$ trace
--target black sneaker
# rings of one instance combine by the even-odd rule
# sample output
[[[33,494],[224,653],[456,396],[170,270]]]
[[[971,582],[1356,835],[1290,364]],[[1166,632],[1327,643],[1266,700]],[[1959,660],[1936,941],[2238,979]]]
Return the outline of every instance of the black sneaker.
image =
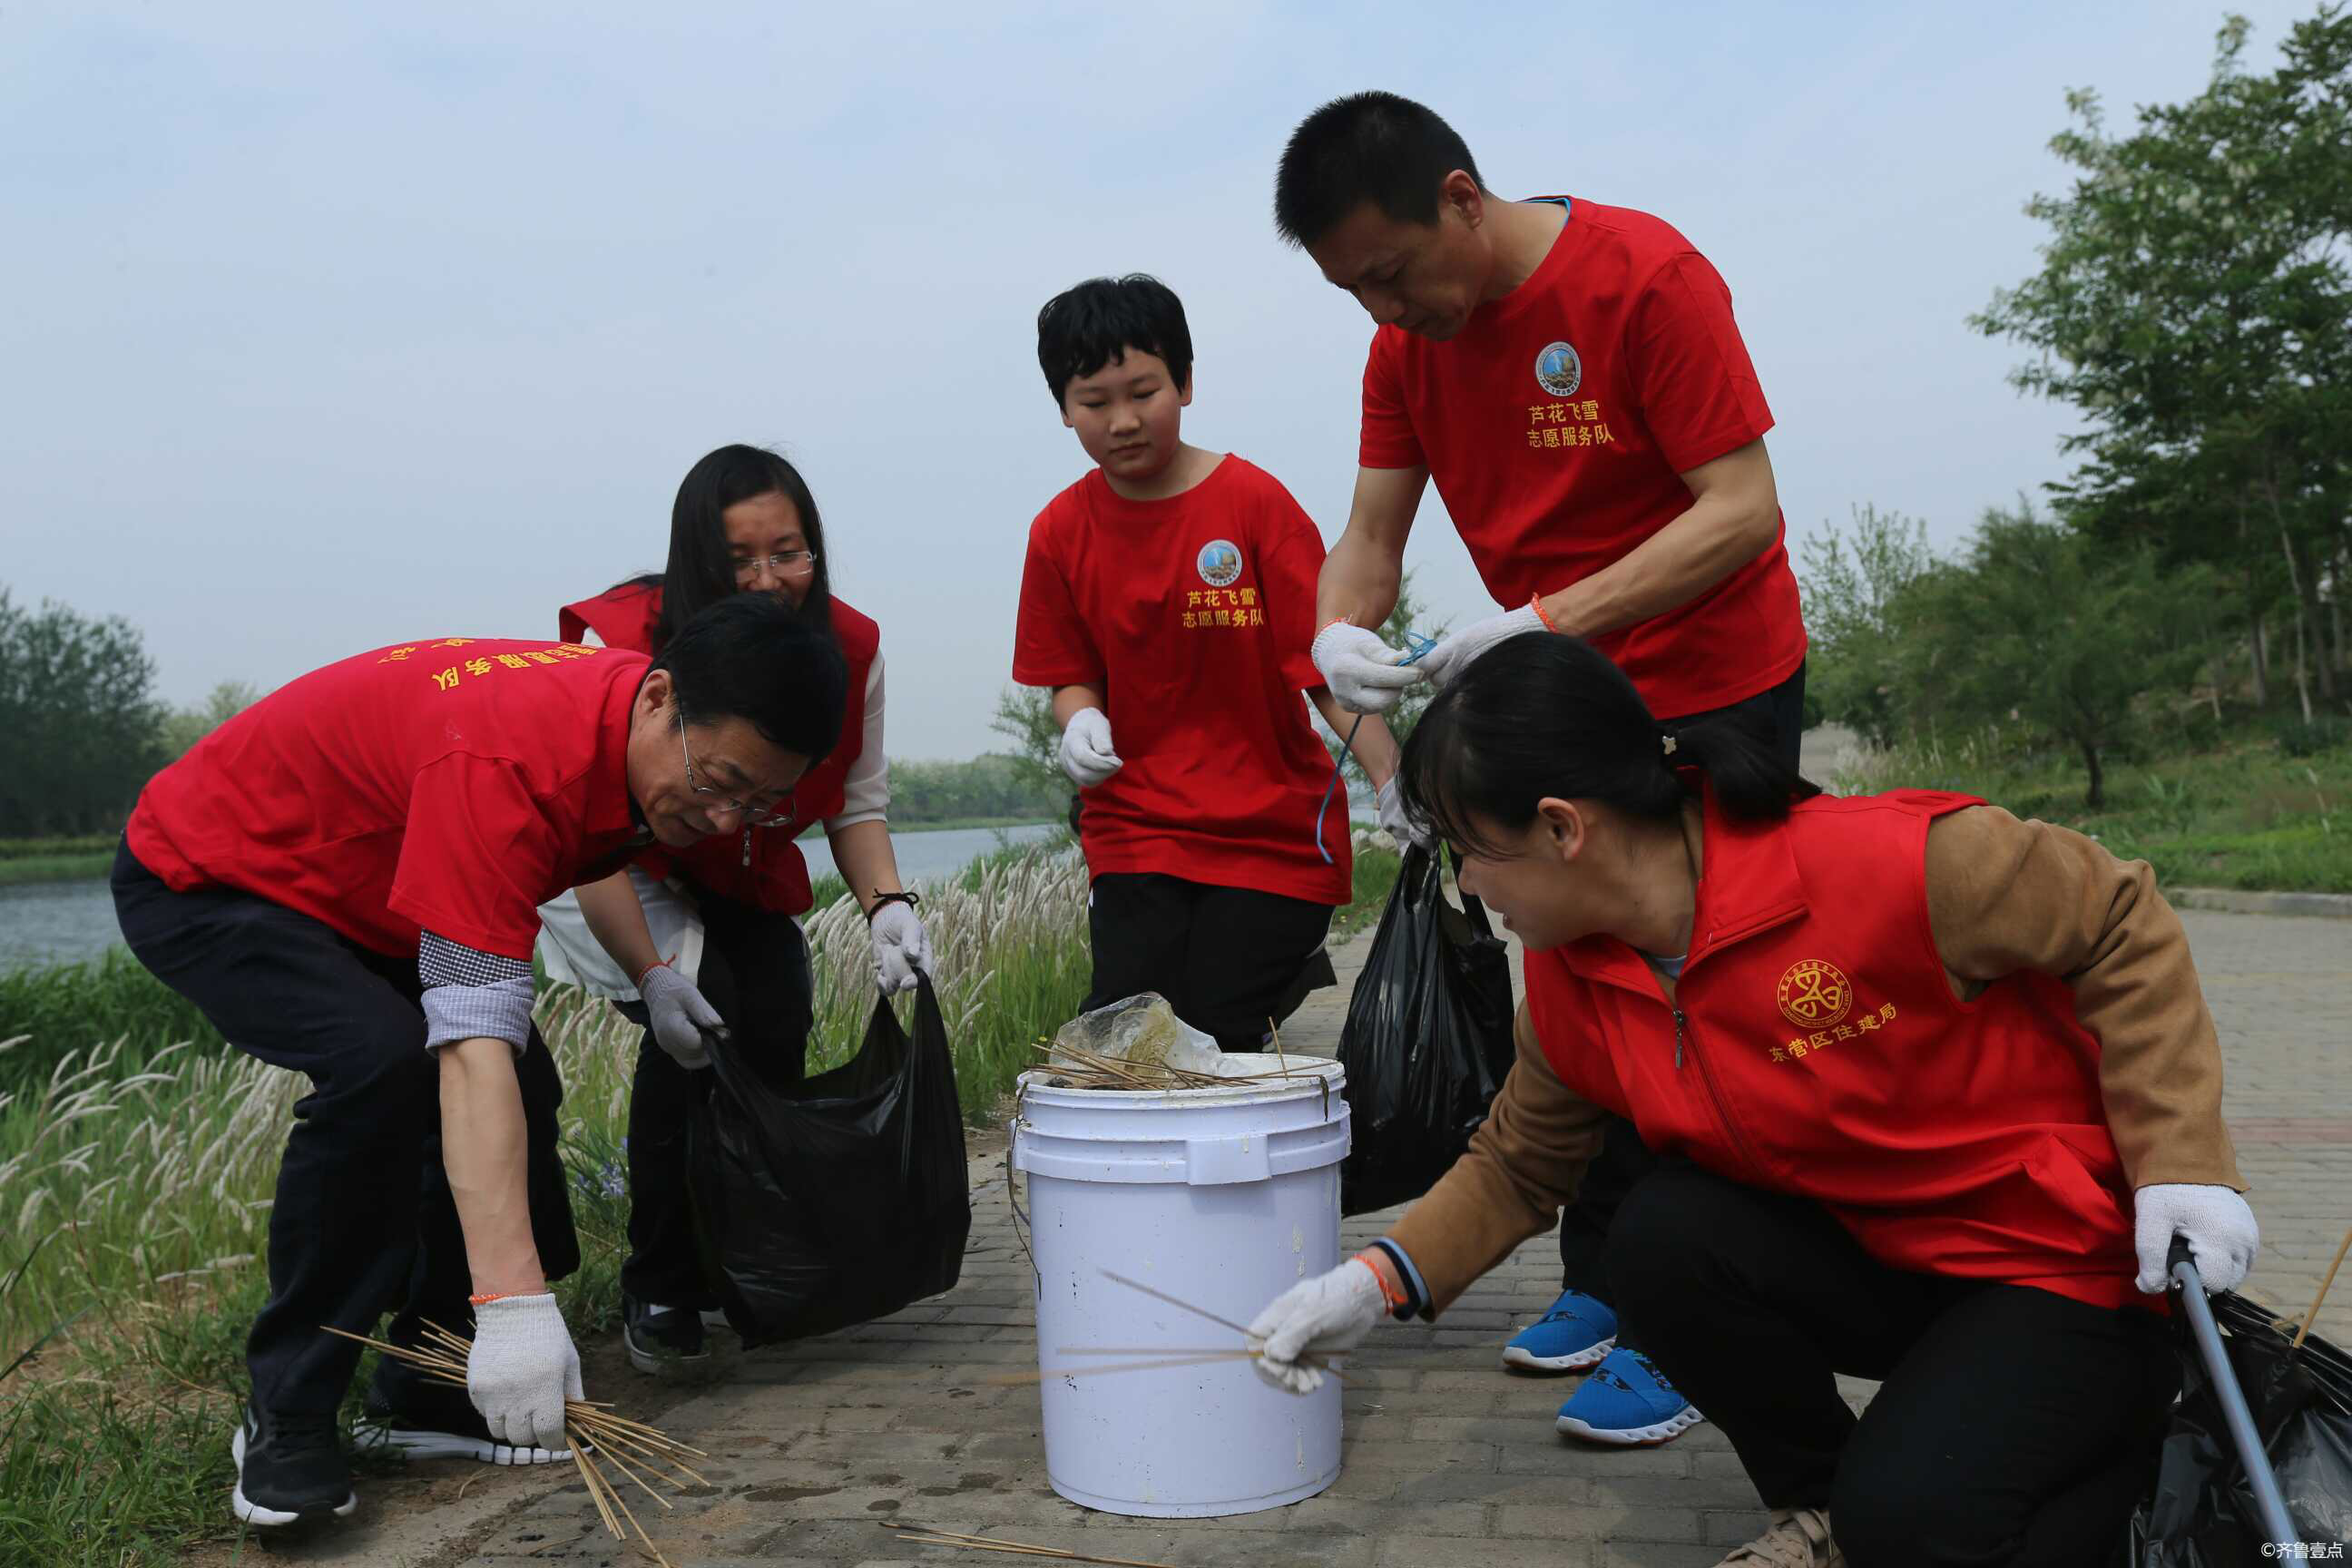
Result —
[[[394,1370],[394,1363],[382,1362],[363,1400],[362,1418],[353,1426],[354,1443],[363,1450],[405,1459],[459,1458],[503,1466],[531,1466],[570,1460],[572,1450],[518,1447],[494,1439],[465,1389],[438,1380]]]
[[[352,1515],[357,1501],[333,1415],[274,1415],[249,1405],[232,1440],[232,1454],[239,1474],[231,1502],[236,1519],[252,1526],[277,1527]]]
[[[625,1340],[630,1361],[638,1371],[654,1375],[690,1375],[707,1369],[710,1359],[703,1321],[698,1309],[667,1307],[646,1302],[624,1294]]]

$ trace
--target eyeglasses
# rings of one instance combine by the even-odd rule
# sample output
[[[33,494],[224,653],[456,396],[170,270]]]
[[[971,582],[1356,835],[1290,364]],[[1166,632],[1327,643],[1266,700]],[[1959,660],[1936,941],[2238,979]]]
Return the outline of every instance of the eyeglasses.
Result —
[[[817,559],[816,552],[812,550],[784,551],[769,556],[737,560],[731,563],[734,575],[739,584],[756,580],[763,567],[779,578],[791,578],[813,575]]]
[[[788,798],[782,810],[751,806],[740,799],[725,796],[715,786],[698,782],[694,762],[687,744],[683,717],[681,712],[677,719],[688,784],[693,793],[709,799],[706,810],[737,815],[745,826],[765,828],[786,826],[794,821],[797,803]]]

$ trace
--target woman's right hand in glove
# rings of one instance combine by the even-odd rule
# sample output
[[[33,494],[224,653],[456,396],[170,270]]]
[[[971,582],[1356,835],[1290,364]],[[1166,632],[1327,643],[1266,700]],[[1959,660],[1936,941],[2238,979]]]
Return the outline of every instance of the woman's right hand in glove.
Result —
[[[1260,1348],[1254,1365],[1264,1377],[1294,1393],[1306,1395],[1320,1386],[1325,1376],[1321,1368],[1299,1362],[1302,1353],[1319,1357],[1341,1352],[1358,1344],[1388,1310],[1387,1297],[1370,1265],[1352,1258],[1335,1269],[1296,1285],[1268,1305],[1248,1326],[1247,1337]]]

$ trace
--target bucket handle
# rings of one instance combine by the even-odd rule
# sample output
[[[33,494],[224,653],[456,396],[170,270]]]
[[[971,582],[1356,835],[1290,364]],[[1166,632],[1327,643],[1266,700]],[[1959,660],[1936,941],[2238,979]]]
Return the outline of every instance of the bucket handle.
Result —
[[[1043,1285],[1042,1271],[1036,1263],[1027,1233],[1034,1232],[1034,1224],[1021,1207],[1015,1190],[1015,1172],[1012,1158],[1013,1147],[1009,1139],[1004,1159],[1008,1204],[1013,1218],[1013,1233],[1031,1266],[1038,1291],[1042,1296]],[[1016,1135],[1019,1127],[1025,1124],[1025,1095],[1028,1084],[1024,1080],[1017,1086],[1014,1124]]]

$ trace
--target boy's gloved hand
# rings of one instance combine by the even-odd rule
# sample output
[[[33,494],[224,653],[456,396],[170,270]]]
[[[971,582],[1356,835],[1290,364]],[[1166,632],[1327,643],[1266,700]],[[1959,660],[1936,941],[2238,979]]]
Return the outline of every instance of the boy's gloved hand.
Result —
[[[1254,1365],[1262,1376],[1294,1393],[1306,1395],[1320,1386],[1325,1377],[1321,1369],[1297,1363],[1301,1353],[1333,1354],[1353,1348],[1387,1312],[1387,1299],[1370,1264],[1352,1258],[1335,1269],[1292,1287],[1265,1308],[1249,1325],[1246,1337],[1263,1345]]]
[[[689,980],[665,961],[653,966],[637,979],[637,988],[648,1012],[649,1026],[657,1043],[682,1067],[691,1070],[707,1068],[709,1060],[704,1030],[723,1031],[725,1022]]]
[[[1522,633],[1548,629],[1532,606],[1524,606],[1483,619],[1441,640],[1423,658],[1421,665],[1428,673],[1428,678],[1440,688],[1456,679],[1477,656],[1501,641]]]
[[[1426,678],[1421,667],[1402,665],[1405,653],[1386,644],[1374,633],[1340,619],[1322,628],[1311,644],[1310,658],[1336,699],[1343,706],[1358,713],[1381,713],[1394,707],[1407,688]]]
[[[1089,706],[1074,714],[1064,730],[1059,750],[1059,763],[1066,775],[1083,789],[1103,784],[1123,766],[1123,761],[1113,752],[1110,726],[1107,716],[1099,710]]]
[[[559,1450],[565,1449],[565,1400],[584,1398],[578,1355],[552,1293],[496,1298],[476,1307],[476,1331],[467,1367],[467,1392],[494,1439],[516,1447]]]
[[[2169,1284],[2168,1252],[2176,1233],[2187,1242],[2201,1280],[2209,1293],[2232,1289],[2248,1275],[2259,1247],[2258,1220],[2242,1195],[2228,1186],[2215,1184],[2158,1184],[2139,1187],[2135,1194],[2135,1247],[2139,1269],[2135,1284],[2143,1293],[2162,1294]]]
[[[915,910],[906,902],[895,900],[879,906],[871,919],[870,931],[877,984],[884,993],[894,994],[917,988],[917,972],[929,973],[931,958],[927,931]]]
[[[1380,825],[1396,839],[1400,852],[1425,842],[1425,837],[1412,820],[1402,801],[1398,779],[1393,773],[1388,783],[1381,786],[1376,797]]]

